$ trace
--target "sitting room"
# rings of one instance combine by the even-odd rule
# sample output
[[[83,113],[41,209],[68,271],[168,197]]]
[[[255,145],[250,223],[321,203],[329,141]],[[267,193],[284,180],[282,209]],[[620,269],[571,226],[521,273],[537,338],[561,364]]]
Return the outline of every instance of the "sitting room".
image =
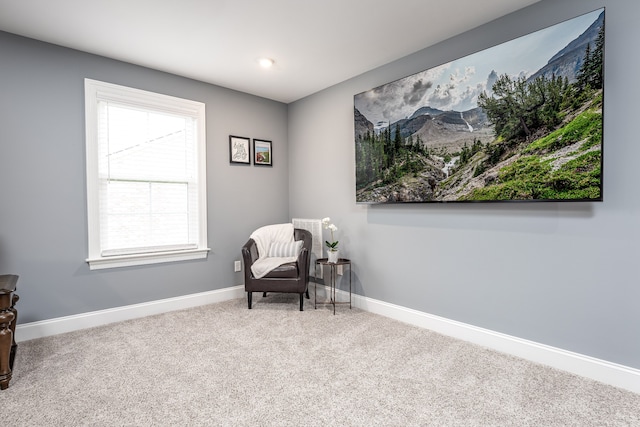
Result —
[[[640,201],[633,179],[640,147],[635,141],[634,70],[640,68],[634,45],[640,38],[640,3],[635,0],[531,0],[463,1],[398,0],[385,5],[364,0],[302,2],[298,0],[166,1],[0,0],[0,396],[1,410],[13,425],[466,425],[640,426],[640,285],[634,265],[640,242]],[[554,66],[564,55],[573,57],[570,68]],[[542,180],[542,166],[554,178]],[[563,35],[543,38],[561,27]]]

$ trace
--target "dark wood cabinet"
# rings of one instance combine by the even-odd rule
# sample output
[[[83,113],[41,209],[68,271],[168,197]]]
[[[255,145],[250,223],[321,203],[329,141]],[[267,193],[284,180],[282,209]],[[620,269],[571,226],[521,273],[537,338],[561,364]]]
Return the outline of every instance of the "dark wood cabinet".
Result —
[[[17,311],[14,307],[20,297],[15,293],[18,277],[15,275],[0,275],[0,390],[4,390],[8,388],[12,375],[13,366],[17,349],[17,345],[15,341],[15,330],[17,319]]]

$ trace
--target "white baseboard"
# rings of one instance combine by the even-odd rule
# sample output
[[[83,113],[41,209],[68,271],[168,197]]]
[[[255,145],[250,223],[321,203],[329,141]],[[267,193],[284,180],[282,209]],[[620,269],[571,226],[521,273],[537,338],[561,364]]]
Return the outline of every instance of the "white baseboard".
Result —
[[[353,306],[369,312],[377,314],[427,329],[501,352],[568,372],[640,394],[640,370],[569,351],[534,342],[456,321],[357,295],[353,295]],[[348,298],[348,293],[341,291],[341,298]]]
[[[353,294],[352,301],[354,307],[482,346],[527,360],[545,365],[640,394],[640,370],[515,337],[437,316]],[[245,297],[243,285],[223,289],[93,312],[24,324],[17,326],[16,337],[19,342],[132,319]],[[348,300],[348,293],[338,290],[338,301]]]
[[[20,342],[103,325],[173,311],[180,310],[242,297],[245,293],[243,284],[234,287],[160,300],[91,312],[24,324],[16,325],[16,341]]]

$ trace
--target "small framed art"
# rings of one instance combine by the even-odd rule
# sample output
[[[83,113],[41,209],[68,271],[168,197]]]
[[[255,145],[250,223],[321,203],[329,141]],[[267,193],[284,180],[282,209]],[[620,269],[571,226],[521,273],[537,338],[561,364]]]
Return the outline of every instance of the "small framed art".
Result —
[[[250,139],[248,138],[230,135],[229,137],[230,163],[250,164]]]
[[[271,141],[256,139],[253,140],[254,165],[272,166],[272,145]]]

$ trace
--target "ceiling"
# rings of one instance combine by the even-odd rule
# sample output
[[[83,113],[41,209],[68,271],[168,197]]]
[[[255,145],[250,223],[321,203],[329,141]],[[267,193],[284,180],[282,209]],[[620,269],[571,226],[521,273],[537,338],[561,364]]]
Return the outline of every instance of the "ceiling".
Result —
[[[459,0],[452,2],[437,0],[395,0],[388,2],[369,0],[52,0],[0,0],[0,30],[180,75],[286,103],[294,101],[532,4],[541,0]],[[260,68],[257,61],[261,56],[275,60],[274,66],[267,70]]]

